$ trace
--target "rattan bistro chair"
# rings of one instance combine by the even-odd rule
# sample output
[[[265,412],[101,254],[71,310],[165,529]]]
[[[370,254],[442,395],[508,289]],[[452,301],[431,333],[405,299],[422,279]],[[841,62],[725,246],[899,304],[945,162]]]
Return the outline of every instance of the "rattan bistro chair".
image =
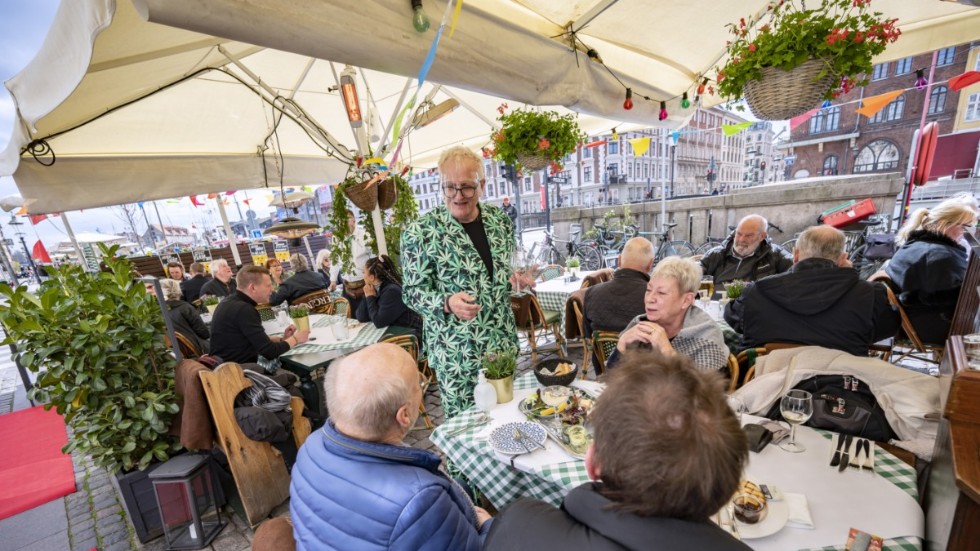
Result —
[[[394,344],[401,347],[407,351],[415,361],[419,371],[419,383],[421,388],[423,399],[420,405],[420,416],[423,420],[426,429],[431,430],[434,426],[432,421],[426,410],[425,401],[424,397],[430,385],[433,381],[431,371],[426,362],[424,367],[419,363],[419,345],[414,335],[400,335],[387,338],[380,342]]]
[[[562,276],[564,273],[564,268],[556,264],[549,264],[538,271],[538,278],[543,282]]]
[[[618,343],[619,333],[614,331],[600,331],[593,332],[592,344],[594,352],[599,361],[596,367],[596,376],[602,375],[606,369],[606,364],[609,357],[616,348]]]
[[[323,289],[307,293],[291,301],[289,305],[293,306],[306,305],[311,314],[329,314],[333,308],[333,300],[327,290]]]
[[[531,358],[532,364],[536,362],[536,357],[538,350],[537,339],[550,328],[555,338],[555,350],[561,359],[565,357],[563,347],[564,340],[560,330],[561,312],[543,310],[536,296],[530,293],[511,295],[511,307],[515,318],[517,329],[525,333],[531,352]]]

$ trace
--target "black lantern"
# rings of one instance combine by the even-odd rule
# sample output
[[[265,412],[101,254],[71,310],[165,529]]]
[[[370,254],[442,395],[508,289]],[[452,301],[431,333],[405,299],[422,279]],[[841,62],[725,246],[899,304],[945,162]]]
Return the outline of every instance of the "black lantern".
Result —
[[[214,484],[206,456],[186,454],[172,458],[149,474],[157,501],[169,550],[201,549],[209,545],[227,523],[222,520],[217,508]]]

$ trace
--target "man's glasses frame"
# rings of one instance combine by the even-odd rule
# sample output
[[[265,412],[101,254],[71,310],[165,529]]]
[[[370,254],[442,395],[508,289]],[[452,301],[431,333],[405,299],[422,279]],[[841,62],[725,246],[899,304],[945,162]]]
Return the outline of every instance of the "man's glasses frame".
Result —
[[[473,198],[476,194],[478,187],[477,185],[460,185],[444,184],[442,187],[444,195],[448,198],[452,198],[459,194],[461,194],[464,199],[468,199]]]

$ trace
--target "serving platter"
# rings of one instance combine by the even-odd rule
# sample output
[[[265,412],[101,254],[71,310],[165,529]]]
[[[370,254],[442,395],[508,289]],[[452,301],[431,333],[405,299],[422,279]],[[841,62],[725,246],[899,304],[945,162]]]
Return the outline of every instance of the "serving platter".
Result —
[[[544,429],[548,436],[572,457],[584,460],[586,452],[593,438],[585,426],[588,414],[594,406],[596,395],[582,388],[569,387],[569,398],[564,404],[555,408],[547,405],[540,398],[541,389],[537,390],[519,403],[518,408],[528,419]]]

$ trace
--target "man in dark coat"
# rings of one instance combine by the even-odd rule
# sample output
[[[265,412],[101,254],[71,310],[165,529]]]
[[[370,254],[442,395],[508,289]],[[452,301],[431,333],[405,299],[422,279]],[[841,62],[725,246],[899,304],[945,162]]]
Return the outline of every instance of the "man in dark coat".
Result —
[[[319,272],[311,270],[307,260],[303,254],[295,253],[289,257],[290,264],[295,273],[281,284],[279,288],[269,299],[269,303],[273,306],[277,306],[285,301],[291,304],[296,299],[302,296],[315,291],[326,291],[330,284]]]
[[[650,241],[642,237],[634,237],[627,242],[618,258],[618,267],[611,280],[586,289],[584,302],[583,321],[583,329],[588,337],[596,330],[621,332],[637,316],[645,313],[644,296],[654,261],[654,248]]]
[[[516,207],[512,205],[510,201],[509,196],[505,195],[502,199],[502,209],[506,215],[510,218],[512,224],[516,233],[517,230],[517,223],[518,213]]]
[[[590,415],[594,430],[594,442],[586,452],[586,469],[592,481],[569,491],[559,509],[538,500],[523,498],[504,508],[493,522],[483,551],[563,549],[568,550],[696,550],[733,551],[750,549],[709,519],[735,494],[748,456],[748,441],[735,415],[725,402],[722,379],[718,373],[699,372],[683,354],[666,357],[654,351],[628,351],[616,371],[608,375],[607,386]]]
[[[713,278],[716,285],[734,280],[755,281],[767,276],[785,272],[792,266],[792,260],[789,254],[781,248],[773,246],[767,237],[768,223],[761,215],[748,215],[740,221],[734,233],[722,245],[711,250],[701,259],[704,276]]]
[[[894,335],[900,324],[898,314],[891,308],[884,285],[861,280],[851,265],[844,250],[844,234],[831,226],[815,226],[807,229],[799,237],[793,252],[795,264],[788,272],[765,278],[746,288],[741,297],[727,305],[724,318],[736,331],[742,333],[742,347],[747,348],[774,342],[820,346],[844,351],[859,356],[867,356],[869,345]]]
[[[187,302],[192,303],[200,297],[202,287],[209,281],[205,274],[203,263],[195,262],[189,265],[190,278],[180,282],[180,287],[184,298]]]
[[[213,279],[205,283],[201,288],[200,295],[210,295],[220,297],[225,297],[233,295],[236,290],[236,282],[231,268],[225,259],[219,258],[210,263]]]

